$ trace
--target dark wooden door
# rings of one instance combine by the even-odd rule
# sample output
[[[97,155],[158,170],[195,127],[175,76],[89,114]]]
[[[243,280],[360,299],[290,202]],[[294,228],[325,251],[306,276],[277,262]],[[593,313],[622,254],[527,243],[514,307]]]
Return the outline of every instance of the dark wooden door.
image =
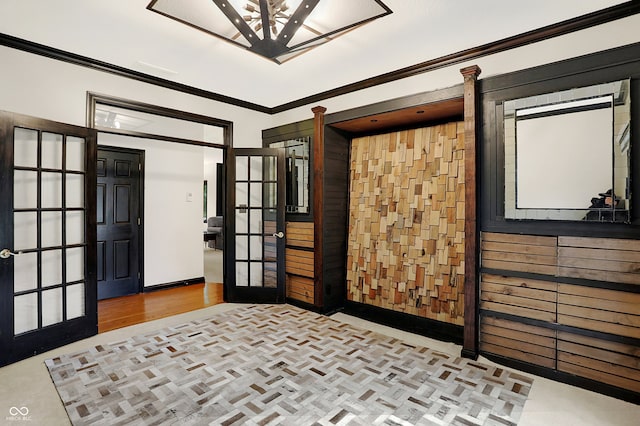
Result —
[[[97,334],[96,267],[94,252],[96,248],[95,200],[96,180],[95,176],[96,134],[94,130],[0,111],[0,366]]]
[[[97,175],[97,253],[98,275],[98,300],[137,293],[141,291],[140,245],[141,239],[141,186],[142,152],[133,150],[100,146],[98,150],[96,171]]]
[[[227,163],[229,178],[227,213],[225,220],[226,232],[231,238],[225,237],[225,249],[228,274],[225,278],[225,300],[232,302],[251,303],[285,303],[284,237],[285,215],[285,164],[284,149],[247,149],[232,149]]]

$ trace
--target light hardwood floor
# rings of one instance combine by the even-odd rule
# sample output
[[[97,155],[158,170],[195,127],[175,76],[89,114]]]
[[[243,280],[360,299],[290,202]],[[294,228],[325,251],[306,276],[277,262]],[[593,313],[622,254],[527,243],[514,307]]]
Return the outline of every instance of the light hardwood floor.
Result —
[[[179,287],[104,300],[98,302],[98,329],[99,333],[174,315],[212,306],[223,302],[223,285],[216,283],[206,283]]]

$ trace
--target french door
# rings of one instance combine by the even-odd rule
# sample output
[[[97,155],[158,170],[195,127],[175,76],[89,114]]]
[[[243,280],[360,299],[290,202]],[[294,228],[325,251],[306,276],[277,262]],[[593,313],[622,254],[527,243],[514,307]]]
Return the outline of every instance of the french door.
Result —
[[[284,245],[285,207],[285,158],[283,149],[246,149],[230,149],[229,170],[229,177],[226,225],[227,234],[236,238],[226,238],[227,262],[227,270],[225,280],[225,300],[232,302],[255,303],[285,303]]]
[[[95,190],[96,134],[94,130],[0,111],[0,365],[4,365],[97,333]]]

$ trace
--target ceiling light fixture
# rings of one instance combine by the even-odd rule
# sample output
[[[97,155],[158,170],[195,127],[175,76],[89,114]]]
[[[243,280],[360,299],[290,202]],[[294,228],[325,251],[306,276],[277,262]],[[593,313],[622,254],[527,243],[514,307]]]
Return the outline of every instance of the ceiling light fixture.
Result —
[[[153,0],[146,8],[225,40],[276,62],[281,63],[375,19],[388,15],[393,12],[380,0]]]

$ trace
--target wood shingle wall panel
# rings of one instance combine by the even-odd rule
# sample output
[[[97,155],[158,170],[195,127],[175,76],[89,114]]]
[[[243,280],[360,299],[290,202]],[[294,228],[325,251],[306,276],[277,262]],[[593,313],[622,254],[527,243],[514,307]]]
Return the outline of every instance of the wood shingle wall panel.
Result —
[[[347,278],[348,296],[350,300],[459,325],[463,325],[464,236],[464,125],[460,122],[361,138],[352,140],[350,171],[351,175]]]
[[[483,233],[481,245],[481,264],[485,268],[551,275],[555,275],[557,271],[557,238],[536,236],[490,233]]]

